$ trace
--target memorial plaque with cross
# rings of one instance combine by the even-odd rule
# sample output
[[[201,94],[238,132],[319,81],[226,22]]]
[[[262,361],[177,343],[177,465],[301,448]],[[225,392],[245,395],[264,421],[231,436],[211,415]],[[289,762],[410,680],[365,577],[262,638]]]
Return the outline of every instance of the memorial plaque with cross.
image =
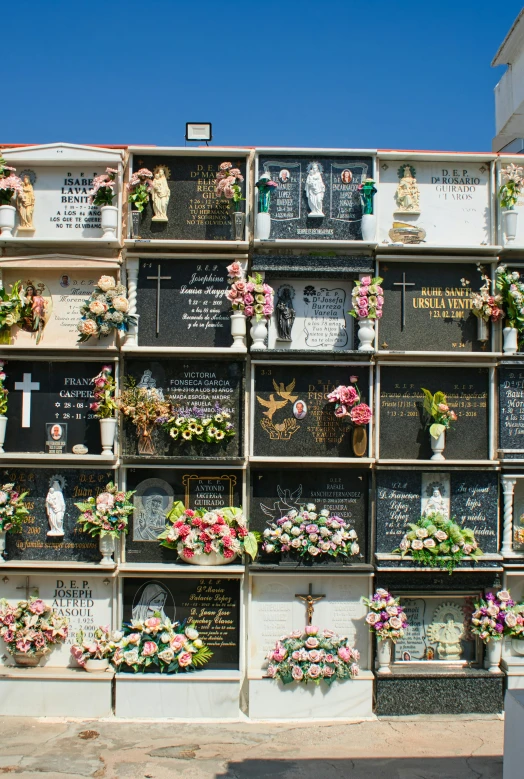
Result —
[[[71,453],[76,445],[86,446],[91,454],[101,454],[99,422],[89,408],[90,403],[94,401],[92,378],[101,370],[102,362],[26,361],[10,360],[4,369],[7,375],[5,385],[9,392],[9,416],[4,447],[6,452],[45,452],[51,441],[56,442],[58,452]]]
[[[230,304],[225,295],[228,288],[227,273],[228,260],[210,260],[203,262],[186,259],[176,260],[163,259],[158,262],[140,261],[138,279],[137,312],[139,316],[138,339],[141,346],[153,345],[160,346],[230,347],[232,343],[230,320]]]
[[[476,265],[472,263],[404,263],[388,261],[387,265],[380,263],[379,274],[383,279],[384,300],[383,315],[379,322],[379,341],[382,349],[392,351],[442,351],[459,352],[483,351],[490,347],[477,341],[477,320],[472,311],[472,291],[477,291],[481,284],[481,276]]]

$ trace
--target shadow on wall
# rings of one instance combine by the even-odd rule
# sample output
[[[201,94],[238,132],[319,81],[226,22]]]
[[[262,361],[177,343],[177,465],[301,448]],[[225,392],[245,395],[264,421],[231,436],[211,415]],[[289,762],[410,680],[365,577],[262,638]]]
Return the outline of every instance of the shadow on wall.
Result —
[[[227,771],[215,774],[216,779],[305,779],[479,779],[502,779],[503,773],[502,756],[483,756],[476,757],[408,758],[353,759],[259,760],[255,759],[229,763]]]

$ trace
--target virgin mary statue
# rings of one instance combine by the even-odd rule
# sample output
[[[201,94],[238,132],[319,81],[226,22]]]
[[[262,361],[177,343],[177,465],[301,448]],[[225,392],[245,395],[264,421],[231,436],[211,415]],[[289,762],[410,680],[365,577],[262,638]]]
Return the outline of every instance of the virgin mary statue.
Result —
[[[307,217],[325,217],[322,209],[323,205],[323,200],[326,189],[319,167],[318,163],[315,162],[311,164],[305,185],[305,189],[308,200],[309,206],[311,210]]]

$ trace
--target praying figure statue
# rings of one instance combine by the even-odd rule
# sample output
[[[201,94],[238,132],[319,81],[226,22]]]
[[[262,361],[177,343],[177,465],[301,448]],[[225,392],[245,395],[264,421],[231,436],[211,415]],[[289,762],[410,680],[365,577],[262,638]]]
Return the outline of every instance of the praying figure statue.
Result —
[[[305,190],[308,200],[309,206],[311,210],[307,217],[314,218],[324,217],[323,209],[323,200],[326,189],[318,163],[316,162],[311,164],[305,184]]]
[[[170,198],[170,189],[165,174],[164,168],[160,167],[155,171],[152,183],[152,193],[151,193],[154,215],[152,221],[168,222],[167,210]]]
[[[395,213],[405,213],[420,214],[420,193],[414,173],[414,171],[410,165],[405,165],[403,168],[403,174],[398,185],[396,193],[396,198],[398,206]],[[402,167],[399,171],[399,175],[402,173]]]
[[[55,537],[64,537],[64,529],[63,522],[65,511],[65,502],[61,486],[58,480],[54,479],[51,483],[49,490],[46,497],[46,510],[49,522],[50,528],[46,536]]]
[[[276,307],[277,328],[278,334],[277,339],[281,341],[292,342],[292,330],[296,315],[292,301],[291,287],[285,286],[278,292],[278,299]]]
[[[459,660],[463,652],[463,648],[461,642],[465,634],[464,617],[459,606],[452,603],[442,603],[435,611],[432,623],[427,626],[427,635],[430,641],[437,644],[437,652],[441,660]]]
[[[20,223],[18,230],[32,231],[35,229],[33,223],[33,218],[35,203],[35,199],[34,190],[28,175],[24,175],[22,182],[22,191],[18,194],[17,201],[17,206],[20,219]]]
[[[448,512],[446,500],[443,497],[439,487],[435,485],[433,488],[432,494],[427,503],[422,515],[426,517],[433,514],[438,514],[448,519]]]

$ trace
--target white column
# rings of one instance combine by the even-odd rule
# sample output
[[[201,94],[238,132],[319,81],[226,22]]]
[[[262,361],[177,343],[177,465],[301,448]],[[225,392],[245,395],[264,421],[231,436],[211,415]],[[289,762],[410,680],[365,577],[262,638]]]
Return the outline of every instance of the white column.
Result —
[[[503,556],[508,556],[513,554],[513,505],[514,489],[516,482],[516,478],[502,477],[502,484],[504,499],[504,515],[503,524],[502,545],[501,552]]]
[[[127,260],[126,265],[127,283],[129,306],[129,314],[135,316],[137,311],[137,286],[139,262],[138,258],[132,258]],[[130,325],[126,338],[126,346],[137,346],[137,342],[138,324],[134,325]]]

